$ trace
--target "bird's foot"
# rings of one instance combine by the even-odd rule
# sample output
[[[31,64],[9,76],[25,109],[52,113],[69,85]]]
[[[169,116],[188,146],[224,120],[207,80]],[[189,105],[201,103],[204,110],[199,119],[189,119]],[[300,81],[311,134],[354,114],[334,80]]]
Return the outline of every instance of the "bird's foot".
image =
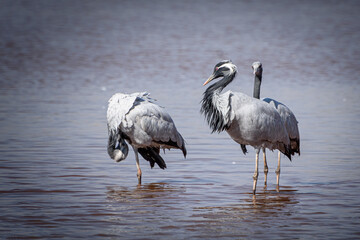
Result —
[[[142,176],[141,172],[139,173],[137,173],[138,183],[138,185],[141,185],[142,180]]]
[[[267,174],[265,174],[264,179],[264,186],[266,189],[267,185]]]
[[[275,172],[277,176],[277,180],[276,191],[279,192],[279,186],[280,172],[280,168],[278,168],[278,170],[277,168]]]
[[[264,183],[265,189],[267,186],[267,177],[268,173],[268,169],[267,165],[264,169]]]

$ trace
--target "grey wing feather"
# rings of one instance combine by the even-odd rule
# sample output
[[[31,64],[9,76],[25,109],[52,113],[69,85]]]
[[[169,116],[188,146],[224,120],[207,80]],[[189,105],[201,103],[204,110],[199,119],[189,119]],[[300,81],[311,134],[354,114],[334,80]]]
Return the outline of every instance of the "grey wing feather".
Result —
[[[289,136],[291,142],[291,146],[292,154],[297,153],[300,155],[300,136],[298,126],[298,122],[295,116],[291,110],[285,105],[282,103],[270,98],[261,99],[274,107],[278,112],[284,124]]]
[[[129,109],[125,116],[120,123],[120,128],[122,132],[128,136],[133,144],[141,147],[159,145],[162,147],[168,148],[175,147],[170,144],[175,142],[176,148],[180,148],[186,151],[184,141],[182,137],[178,132],[172,119],[165,109],[154,103],[153,100],[146,96],[144,97],[137,97],[134,102],[133,107]]]
[[[285,126],[290,138],[293,139],[299,139],[298,121],[292,111],[285,105],[273,99],[269,98],[264,98],[263,100],[271,105],[276,108],[281,117],[282,121],[284,122]]]
[[[232,102],[233,109],[236,121],[233,121],[233,123],[228,131],[229,135],[237,142],[241,144],[251,145],[255,147],[266,147],[270,149],[279,148],[281,144],[290,145],[289,137],[278,112],[272,107],[262,101],[250,97],[241,93],[233,93]]]

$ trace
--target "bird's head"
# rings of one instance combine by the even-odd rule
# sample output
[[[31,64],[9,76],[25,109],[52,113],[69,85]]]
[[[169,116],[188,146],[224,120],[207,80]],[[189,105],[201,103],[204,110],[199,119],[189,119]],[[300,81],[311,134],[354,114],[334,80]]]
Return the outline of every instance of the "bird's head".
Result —
[[[212,81],[213,80],[218,78],[221,77],[229,76],[234,74],[237,72],[237,68],[236,67],[232,62],[231,60],[223,60],[215,65],[212,75],[205,81],[203,85],[205,85]]]
[[[258,61],[257,61],[253,63],[252,66],[253,71],[254,75],[261,76],[262,74],[263,69],[262,68],[262,63]]]

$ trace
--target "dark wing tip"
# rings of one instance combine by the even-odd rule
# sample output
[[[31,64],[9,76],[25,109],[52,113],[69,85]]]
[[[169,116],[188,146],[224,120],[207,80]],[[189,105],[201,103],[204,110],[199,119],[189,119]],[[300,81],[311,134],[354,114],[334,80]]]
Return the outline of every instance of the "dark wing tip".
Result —
[[[185,158],[186,158],[187,152],[186,147],[185,149],[185,145],[184,143],[181,149],[183,153],[184,157]]]
[[[298,138],[290,138],[291,150],[291,155],[295,155],[295,153],[298,153],[299,157],[300,155],[300,139]]]
[[[246,155],[247,151],[248,153],[246,146],[247,145],[241,144],[240,145],[242,150],[245,155]]]
[[[284,143],[284,147],[285,151],[283,152],[282,150],[282,153],[288,157],[290,161],[292,161],[291,156],[292,154],[293,156],[290,143],[289,145],[285,145]]]

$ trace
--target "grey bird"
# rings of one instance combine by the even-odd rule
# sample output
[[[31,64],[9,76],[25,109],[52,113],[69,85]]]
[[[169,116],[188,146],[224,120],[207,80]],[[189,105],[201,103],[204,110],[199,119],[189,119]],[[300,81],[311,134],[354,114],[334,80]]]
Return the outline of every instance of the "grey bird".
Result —
[[[278,149],[291,160],[291,148],[288,134],[279,114],[276,109],[263,101],[251,97],[240,92],[235,92],[229,91],[221,93],[228,84],[232,82],[237,72],[236,66],[229,60],[224,60],[215,65],[212,75],[207,79],[203,85],[205,85],[216,79],[221,78],[220,80],[211,85],[205,90],[201,104],[201,111],[204,115],[213,132],[217,132],[226,131],[234,141],[241,145],[251,145],[256,149],[255,170],[253,177],[253,193],[255,195],[258,176],[258,172],[259,152],[261,148],[267,148],[271,150]],[[247,149],[242,148],[244,154]]]
[[[282,103],[270,98],[264,98],[260,100],[266,102],[276,109],[280,115],[289,136],[291,148],[291,155],[298,153],[300,156],[300,136],[298,126],[298,122],[294,114],[287,106]],[[254,86],[253,97],[259,99],[260,99],[260,89],[262,81],[262,72],[263,74],[262,62],[257,61],[252,64],[252,66],[254,77]],[[266,187],[267,184],[267,179],[268,167],[266,157],[266,151],[263,147],[264,170],[265,178],[264,183]],[[280,160],[281,154],[279,150],[278,155],[278,164],[277,168],[275,172],[277,176],[277,183],[276,190],[279,191],[280,167]]]
[[[149,93],[144,92],[142,93],[136,93],[128,94],[116,93],[110,98],[107,111],[108,141],[108,145],[107,149],[109,156],[117,162],[124,160],[128,154],[128,147],[126,141],[131,145],[134,151],[136,160],[138,183],[141,184],[142,174],[139,161],[138,153],[149,162],[152,169],[156,163],[161,169],[166,169],[166,163],[160,155],[160,148],[165,149],[169,149],[174,148],[182,150],[184,157],[186,157],[185,141],[181,135],[177,130],[175,125],[172,119],[165,109],[155,103],[156,100],[149,97]]]

